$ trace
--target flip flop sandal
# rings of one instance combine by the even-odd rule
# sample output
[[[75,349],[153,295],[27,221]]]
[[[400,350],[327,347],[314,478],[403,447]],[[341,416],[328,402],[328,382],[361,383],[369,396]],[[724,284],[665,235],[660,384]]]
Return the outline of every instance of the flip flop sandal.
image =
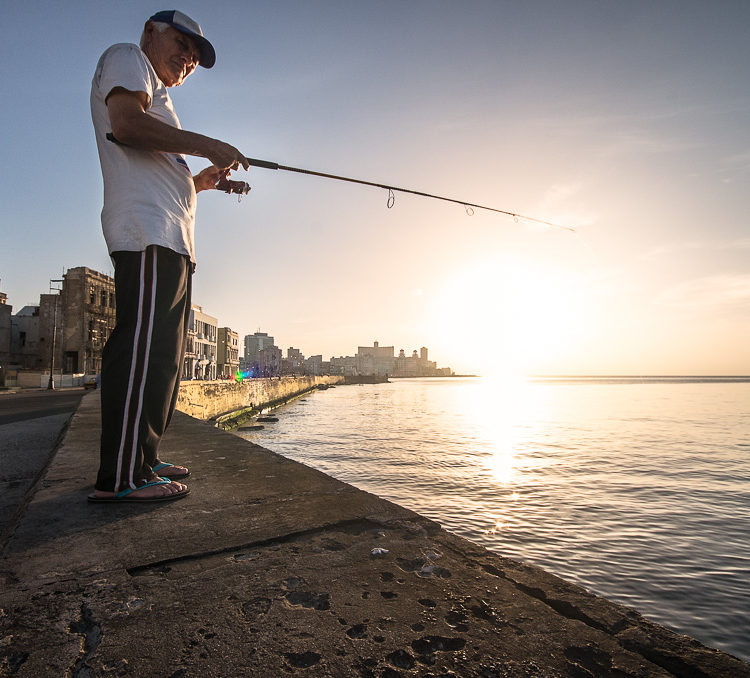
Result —
[[[100,497],[93,493],[88,495],[87,500],[93,503],[152,503],[170,501],[182,498],[189,494],[189,488],[186,487],[181,491],[167,495],[146,498],[133,495],[135,491],[151,486],[172,484],[170,480],[163,479],[145,483],[139,487],[134,489],[128,488],[117,493],[111,497]]]
[[[173,473],[168,471],[166,472],[162,472],[162,469],[173,467],[175,465],[168,462],[161,462],[151,468],[159,477],[166,478],[173,480],[180,480],[186,478],[190,476],[190,471],[188,470],[184,473],[175,472]]]

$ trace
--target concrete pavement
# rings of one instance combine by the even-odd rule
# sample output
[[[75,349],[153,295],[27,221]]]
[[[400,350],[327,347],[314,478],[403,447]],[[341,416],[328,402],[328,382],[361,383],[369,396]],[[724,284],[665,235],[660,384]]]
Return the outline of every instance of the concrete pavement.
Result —
[[[191,466],[190,497],[173,503],[146,506],[86,504],[97,466],[99,394],[86,394],[40,486],[5,547],[0,562],[0,676],[150,676],[168,678],[196,676],[469,676],[750,676],[750,665],[644,619],[634,610],[606,601],[539,569],[497,555],[444,531],[428,519],[178,412],[163,443],[162,458]]]

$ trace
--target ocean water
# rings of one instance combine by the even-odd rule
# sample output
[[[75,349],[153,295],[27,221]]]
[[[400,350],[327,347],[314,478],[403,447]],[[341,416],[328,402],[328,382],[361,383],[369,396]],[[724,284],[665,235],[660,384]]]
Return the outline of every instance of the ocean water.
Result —
[[[750,379],[670,378],[555,379],[517,383],[476,378],[393,380],[390,384],[343,386],[310,394],[276,411],[280,421],[243,437],[434,519],[448,529],[505,556],[533,563],[606,597],[631,606],[653,620],[750,661]]]

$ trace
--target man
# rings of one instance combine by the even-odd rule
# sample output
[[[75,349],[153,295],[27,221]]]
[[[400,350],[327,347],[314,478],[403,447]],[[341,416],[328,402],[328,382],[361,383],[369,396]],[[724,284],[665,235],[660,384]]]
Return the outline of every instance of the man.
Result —
[[[145,24],[140,46],[119,43],[105,51],[98,63],[92,83],[91,109],[104,182],[103,232],[115,267],[117,322],[103,352],[101,391],[102,403],[102,428],[100,466],[91,502],[151,502],[178,499],[188,494],[188,487],[179,481],[189,475],[189,469],[158,459],[158,445],[175,409],[191,304],[191,278],[195,263],[193,230],[197,192],[213,188],[228,171],[249,166],[242,152],[225,142],[181,129],[167,89],[181,85],[198,65],[211,69],[215,62],[215,51],[198,24],[181,12],[174,10],[155,13]],[[206,157],[213,165],[192,177],[183,155]]]

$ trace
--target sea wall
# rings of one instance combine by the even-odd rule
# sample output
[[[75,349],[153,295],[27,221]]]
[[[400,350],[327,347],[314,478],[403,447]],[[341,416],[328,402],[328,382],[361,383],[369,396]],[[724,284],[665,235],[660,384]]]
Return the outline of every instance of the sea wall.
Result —
[[[239,383],[232,381],[185,381],[181,383],[177,403],[177,409],[193,417],[203,420],[216,420],[222,422],[230,422],[239,418],[243,412],[251,412],[275,406],[321,386],[330,386],[344,383],[344,378],[337,376],[300,376],[269,379],[249,379]]]

